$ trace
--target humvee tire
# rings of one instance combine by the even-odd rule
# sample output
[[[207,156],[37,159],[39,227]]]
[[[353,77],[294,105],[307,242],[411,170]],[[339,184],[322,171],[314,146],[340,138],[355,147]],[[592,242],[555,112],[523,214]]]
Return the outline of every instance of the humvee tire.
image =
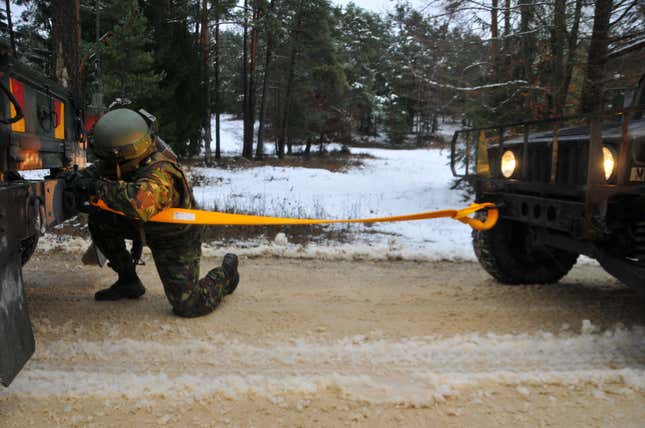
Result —
[[[474,251],[482,267],[499,282],[510,285],[555,283],[567,274],[576,263],[578,254],[558,249],[535,245],[531,237],[531,231],[528,225],[501,218],[495,227],[487,231],[479,231],[473,230],[472,234]]]
[[[38,241],[38,235],[34,235],[30,237],[21,241],[20,247],[21,253],[21,263],[23,267],[29,260],[35,251]]]

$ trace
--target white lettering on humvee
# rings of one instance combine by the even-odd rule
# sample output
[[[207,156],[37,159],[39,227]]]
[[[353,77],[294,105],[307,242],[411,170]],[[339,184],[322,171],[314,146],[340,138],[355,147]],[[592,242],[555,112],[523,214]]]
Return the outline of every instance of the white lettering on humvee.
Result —
[[[645,167],[632,167],[630,177],[630,181],[645,181]]]

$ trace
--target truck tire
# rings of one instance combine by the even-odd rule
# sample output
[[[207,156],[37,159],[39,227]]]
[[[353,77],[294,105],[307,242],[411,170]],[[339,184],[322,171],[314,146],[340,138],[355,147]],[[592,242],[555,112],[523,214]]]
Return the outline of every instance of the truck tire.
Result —
[[[532,232],[528,225],[504,219],[500,219],[493,229],[486,231],[479,231],[473,230],[473,245],[475,253],[482,267],[492,276],[501,283],[510,285],[555,283],[567,274],[576,263],[578,255],[564,250],[535,245],[531,236]]]
[[[23,267],[27,263],[33,254],[37,246],[38,240],[38,235],[34,235],[24,240],[21,243],[21,261]]]

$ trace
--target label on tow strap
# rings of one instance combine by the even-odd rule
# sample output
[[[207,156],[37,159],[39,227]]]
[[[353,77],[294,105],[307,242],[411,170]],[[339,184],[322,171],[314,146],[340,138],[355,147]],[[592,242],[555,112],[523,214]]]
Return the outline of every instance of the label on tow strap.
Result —
[[[196,217],[194,213],[182,212],[175,211],[174,213],[173,211],[173,218],[174,220],[183,221],[195,221]]]

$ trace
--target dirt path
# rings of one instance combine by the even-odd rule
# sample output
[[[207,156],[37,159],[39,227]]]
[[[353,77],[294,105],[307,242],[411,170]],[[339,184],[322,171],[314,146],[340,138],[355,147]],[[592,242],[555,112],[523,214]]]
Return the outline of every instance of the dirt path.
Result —
[[[283,259],[251,259],[242,261],[243,284],[213,315],[189,321],[172,316],[153,266],[141,269],[149,292],[139,301],[96,304],[92,299],[93,292],[114,280],[109,270],[83,267],[69,256],[37,254],[24,272],[37,341],[37,353],[9,390],[0,391],[0,425],[5,426],[140,426],[145,424],[176,426],[394,426],[642,426],[645,422],[645,326],[644,310],[635,293],[619,285],[595,266],[579,266],[559,285],[505,288],[496,284],[474,263],[354,262],[307,261]],[[205,269],[218,261],[205,259]]]

